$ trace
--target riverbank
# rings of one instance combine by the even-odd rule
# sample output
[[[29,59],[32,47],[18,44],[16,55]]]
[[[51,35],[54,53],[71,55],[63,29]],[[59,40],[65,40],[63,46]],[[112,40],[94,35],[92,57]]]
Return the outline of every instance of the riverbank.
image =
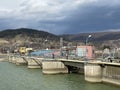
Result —
[[[0,62],[3,62],[8,61],[8,56],[9,55],[5,54],[0,53]]]

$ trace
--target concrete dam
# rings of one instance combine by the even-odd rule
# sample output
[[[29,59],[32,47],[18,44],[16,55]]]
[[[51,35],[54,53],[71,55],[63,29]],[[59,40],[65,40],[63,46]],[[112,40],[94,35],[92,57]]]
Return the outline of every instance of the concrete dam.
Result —
[[[120,86],[120,63],[103,62],[98,62],[94,60],[95,61],[89,60],[89,61],[73,60],[57,58],[56,59],[46,58],[37,58],[33,57],[35,58],[29,57],[23,57],[9,56],[9,62],[15,63],[17,65],[25,64],[29,67],[27,68],[41,68],[44,75],[45,74],[57,74],[64,73],[62,74],[74,72],[85,74],[84,75],[86,81],[95,83],[98,82],[105,82],[113,84],[118,85]]]

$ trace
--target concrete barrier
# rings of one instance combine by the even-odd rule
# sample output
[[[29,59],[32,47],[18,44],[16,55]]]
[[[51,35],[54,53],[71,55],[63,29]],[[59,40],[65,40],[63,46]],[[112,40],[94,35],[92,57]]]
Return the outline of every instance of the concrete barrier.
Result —
[[[42,72],[45,74],[55,74],[64,73],[68,73],[68,69],[61,61],[51,60],[42,60]]]
[[[21,57],[17,57],[16,60],[16,65],[27,65],[27,62]]]
[[[85,72],[84,70],[85,78],[85,80],[89,82],[102,82],[102,69],[100,65],[96,64],[86,64],[84,67]]]
[[[28,61],[28,68],[33,69],[42,68],[42,58],[29,58]]]
[[[11,62],[12,62],[12,57],[14,56],[10,55],[8,57],[8,61]]]
[[[11,62],[14,63],[16,63],[17,57],[13,56],[11,58]]]
[[[80,68],[84,67],[83,71],[84,69],[85,80],[89,82],[95,82],[93,83],[100,82],[104,82],[111,83],[117,85],[119,85],[120,87],[120,63],[102,62],[89,62],[85,63],[84,61],[75,60],[57,59],[58,60],[52,59],[44,59],[43,61],[43,58],[37,60],[37,58],[28,58],[28,68],[42,68],[43,75],[44,74],[55,74],[64,73],[68,73],[68,67],[66,66],[78,67],[75,69]],[[21,57],[16,57],[16,63],[17,65],[26,64],[26,61]],[[12,62],[13,56],[9,56],[9,62]],[[41,61],[43,62],[38,62]]]
[[[0,52],[0,62],[4,62],[8,61],[8,59],[7,54],[1,54]]]
[[[113,84],[118,85],[120,86],[120,64],[118,63],[89,63],[85,65],[84,68],[85,72],[84,70],[85,76],[85,80],[91,82],[105,82]]]
[[[102,81],[104,82],[111,83],[117,85],[119,85],[120,87],[120,66],[114,65],[105,65],[103,69],[103,76]]]

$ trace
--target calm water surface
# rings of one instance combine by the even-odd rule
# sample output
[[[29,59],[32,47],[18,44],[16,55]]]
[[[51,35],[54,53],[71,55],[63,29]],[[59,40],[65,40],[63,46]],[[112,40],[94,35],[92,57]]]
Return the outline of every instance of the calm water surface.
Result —
[[[103,84],[99,83],[95,84],[89,83],[84,80],[84,76],[83,75],[75,74],[68,74],[52,75],[43,75],[41,70],[39,69],[27,69],[27,66],[17,66],[14,64],[6,62],[0,62],[0,90],[120,90],[120,87],[115,86],[108,84]]]

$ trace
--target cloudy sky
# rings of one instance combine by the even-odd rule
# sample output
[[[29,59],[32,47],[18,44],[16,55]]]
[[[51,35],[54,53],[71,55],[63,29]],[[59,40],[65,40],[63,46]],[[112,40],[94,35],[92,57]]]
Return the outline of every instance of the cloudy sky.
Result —
[[[40,30],[44,30],[55,34],[77,33],[86,32],[91,32],[111,31],[116,31],[120,30],[120,0],[0,0],[0,30],[8,29],[25,28],[31,28]]]

